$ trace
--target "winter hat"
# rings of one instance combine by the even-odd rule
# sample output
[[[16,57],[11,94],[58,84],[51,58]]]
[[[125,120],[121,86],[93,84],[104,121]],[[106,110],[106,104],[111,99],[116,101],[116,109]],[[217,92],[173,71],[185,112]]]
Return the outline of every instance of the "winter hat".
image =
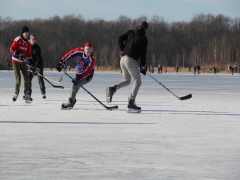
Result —
[[[85,45],[84,50],[90,52],[94,51],[93,50],[92,44],[89,42],[88,41]]]
[[[146,31],[148,27],[148,23],[146,21],[142,21],[144,22],[141,22],[140,26],[144,28]]]
[[[22,34],[25,32],[29,32],[29,30],[27,26],[23,26],[22,30]]]

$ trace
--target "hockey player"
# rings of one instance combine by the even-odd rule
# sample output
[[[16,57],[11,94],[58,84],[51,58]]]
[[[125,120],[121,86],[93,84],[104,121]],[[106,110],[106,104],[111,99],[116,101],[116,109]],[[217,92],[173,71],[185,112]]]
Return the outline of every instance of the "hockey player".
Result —
[[[148,22],[144,21],[134,30],[130,30],[120,36],[118,40],[118,44],[121,52],[122,58],[121,56],[120,65],[122,71],[123,79],[123,80],[117,83],[113,86],[106,89],[107,101],[108,103],[112,102],[112,97],[115,92],[120,89],[124,87],[129,85],[131,81],[131,78],[133,78],[134,82],[128,103],[128,108],[131,112],[131,110],[141,111],[141,107],[139,107],[135,104],[135,100],[139,89],[141,85],[141,79],[140,72],[145,76],[146,74],[147,69],[146,60],[146,56],[148,41],[147,37],[145,35],[146,31],[148,27]],[[137,61],[140,57],[140,71],[138,65]]]
[[[19,94],[21,82],[21,77],[20,70],[22,74],[24,81],[24,94],[26,102],[28,102],[32,101],[31,94],[30,96],[29,89],[29,80],[27,68],[26,63],[27,63],[33,67],[34,67],[32,57],[32,50],[31,45],[28,40],[29,32],[29,30],[27,26],[22,27],[22,31],[21,35],[15,38],[10,48],[10,51],[12,55],[12,63],[15,75],[15,93],[13,98],[12,99],[14,103],[17,99]]]
[[[30,37],[30,42],[32,46],[32,57],[34,62],[36,66],[36,73],[34,74],[31,72],[29,72],[29,77],[30,81],[29,92],[31,96],[32,90],[32,78],[39,73],[41,75],[43,75],[43,61],[41,53],[41,49],[37,43],[36,44],[37,39],[35,38],[37,38],[35,34],[31,34]],[[38,76],[38,82],[40,87],[41,95],[42,93],[42,98],[45,99],[46,97],[46,90],[44,81],[42,76]]]
[[[77,57],[76,77],[72,80],[72,84],[73,82],[70,92],[70,96],[68,102],[62,104],[61,109],[72,109],[74,106],[76,102],[76,95],[79,89],[80,88],[78,84],[84,85],[88,83],[92,80],[94,73],[95,58],[93,52],[93,48],[91,43],[87,42],[84,47],[79,47],[71,50],[63,56],[58,64],[57,63],[56,69],[60,72],[64,67],[66,62],[73,58],[73,57]]]

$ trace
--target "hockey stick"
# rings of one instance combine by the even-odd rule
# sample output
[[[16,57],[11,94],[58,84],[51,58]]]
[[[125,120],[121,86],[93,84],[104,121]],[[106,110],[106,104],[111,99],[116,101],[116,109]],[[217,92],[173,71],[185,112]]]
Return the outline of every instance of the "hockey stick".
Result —
[[[62,77],[57,81],[56,81],[45,76],[44,77],[50,81],[57,83],[60,83],[61,82],[63,78]],[[41,74],[40,75],[43,77]]]
[[[64,88],[63,86],[56,86],[54,85],[50,82],[48,81],[52,81],[58,83],[62,81],[62,76],[59,81],[56,81],[46,77],[38,73],[37,75],[42,77],[54,87],[59,88],[65,89]],[[25,57],[23,60],[26,64],[29,68],[29,65]],[[32,72],[32,74],[34,73],[30,70],[27,71]]]
[[[58,86],[51,83],[51,82],[48,80],[49,79],[44,76],[38,73],[37,74],[37,75],[45,79],[48,83],[52,85],[52,87],[57,88],[65,89],[64,88],[63,86]],[[33,75],[33,71],[29,70],[27,71],[31,72]]]
[[[186,100],[191,98],[192,96],[192,94],[189,94],[185,96],[181,97],[180,97],[176,95],[166,87],[160,82],[148,73],[147,73],[150,77],[160,84],[161,86],[167,90],[177,98],[180,100]]]
[[[54,80],[42,75],[38,73],[38,75],[44,78],[49,80],[50,81],[57,83],[60,83],[61,82],[63,78],[62,77],[57,81]],[[30,72],[31,72],[31,71],[30,70]]]
[[[109,107],[105,105],[93,95],[85,88],[80,84],[78,82],[78,86],[85,90],[88,94],[89,94],[97,101],[108,110],[114,110],[118,109],[118,108],[117,104],[116,106],[113,106]],[[64,71],[64,72],[69,78],[73,80],[73,79],[68,73]]]

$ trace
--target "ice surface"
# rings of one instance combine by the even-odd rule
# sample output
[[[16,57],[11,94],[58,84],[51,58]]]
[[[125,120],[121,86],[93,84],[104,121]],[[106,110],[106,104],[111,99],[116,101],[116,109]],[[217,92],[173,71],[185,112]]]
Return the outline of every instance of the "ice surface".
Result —
[[[136,100],[138,106],[142,108],[142,114],[127,114],[127,101],[133,84],[120,90],[114,95],[112,104],[106,104],[105,89],[122,79],[121,73],[109,73],[96,72],[92,82],[85,86],[89,91],[107,106],[118,105],[120,110],[114,111],[108,111],[88,94],[84,90],[80,89],[77,95],[77,102],[72,110],[60,110],[61,104],[68,100],[71,84],[71,80],[61,72],[44,72],[47,77],[57,80],[62,76],[64,80],[58,85],[63,85],[65,89],[52,88],[45,80],[47,99],[42,99],[36,76],[33,80],[33,104],[27,104],[22,100],[23,90],[23,80],[18,100],[14,104],[12,100],[15,80],[13,71],[0,71],[0,179],[4,180],[9,179],[94,179],[102,180],[109,179],[120,179],[127,180],[140,179],[153,180],[188,179],[195,180],[200,179],[215,180],[240,180],[240,174],[240,76],[224,74],[203,74],[199,75],[187,74],[154,74],[153,76],[177,95],[184,96],[190,93],[194,96],[190,100],[180,101],[148,76],[142,76],[142,84]],[[73,77],[75,73],[70,73]]]

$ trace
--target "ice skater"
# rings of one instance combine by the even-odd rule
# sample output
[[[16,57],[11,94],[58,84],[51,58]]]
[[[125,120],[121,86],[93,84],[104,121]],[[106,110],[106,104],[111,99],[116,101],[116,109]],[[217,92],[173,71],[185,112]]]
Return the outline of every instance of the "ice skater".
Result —
[[[17,99],[19,94],[21,82],[21,76],[20,72],[22,73],[24,81],[24,95],[26,102],[28,102],[32,101],[31,95],[29,91],[29,81],[28,72],[27,68],[26,63],[33,65],[32,54],[32,50],[31,45],[28,40],[29,32],[29,30],[27,26],[22,27],[22,31],[21,35],[15,38],[10,48],[10,51],[12,55],[12,65],[14,70],[15,76],[15,93],[12,99],[14,103]]]
[[[135,103],[135,101],[137,94],[142,82],[140,72],[145,76],[146,74],[147,69],[146,60],[146,56],[148,41],[147,37],[145,35],[146,31],[148,27],[148,22],[144,21],[134,30],[130,30],[123,34],[118,38],[118,43],[122,56],[120,61],[120,65],[122,70],[123,80],[117,83],[113,86],[106,89],[107,102],[109,103],[112,102],[112,98],[115,92],[120,89],[124,87],[129,85],[131,81],[131,78],[133,78],[134,82],[130,95],[128,102],[128,106],[127,106],[130,111],[132,110],[141,111],[141,107],[138,107]],[[140,59],[140,71],[138,65],[137,60]]]
[[[31,34],[30,37],[30,42],[32,46],[32,57],[35,64],[36,69],[36,73],[34,74],[32,72],[28,72],[29,77],[30,81],[29,90],[30,96],[32,93],[32,80],[34,76],[35,75],[37,75],[38,72],[41,76],[38,76],[38,82],[40,87],[41,95],[42,93],[42,98],[45,99],[46,97],[46,89],[45,84],[43,78],[43,59],[41,53],[41,49],[37,43],[37,38],[35,34]]]
[[[73,83],[70,91],[70,96],[67,102],[62,104],[61,109],[72,109],[74,106],[76,102],[76,95],[78,92],[79,88],[80,88],[78,84],[82,85],[82,86],[88,83],[92,80],[94,73],[95,58],[93,52],[93,48],[91,43],[87,42],[85,45],[85,47],[81,47],[75,48],[66,53],[61,59],[59,63],[57,64],[56,69],[60,72],[65,67],[65,63],[74,57],[77,57],[76,75],[72,82]]]

